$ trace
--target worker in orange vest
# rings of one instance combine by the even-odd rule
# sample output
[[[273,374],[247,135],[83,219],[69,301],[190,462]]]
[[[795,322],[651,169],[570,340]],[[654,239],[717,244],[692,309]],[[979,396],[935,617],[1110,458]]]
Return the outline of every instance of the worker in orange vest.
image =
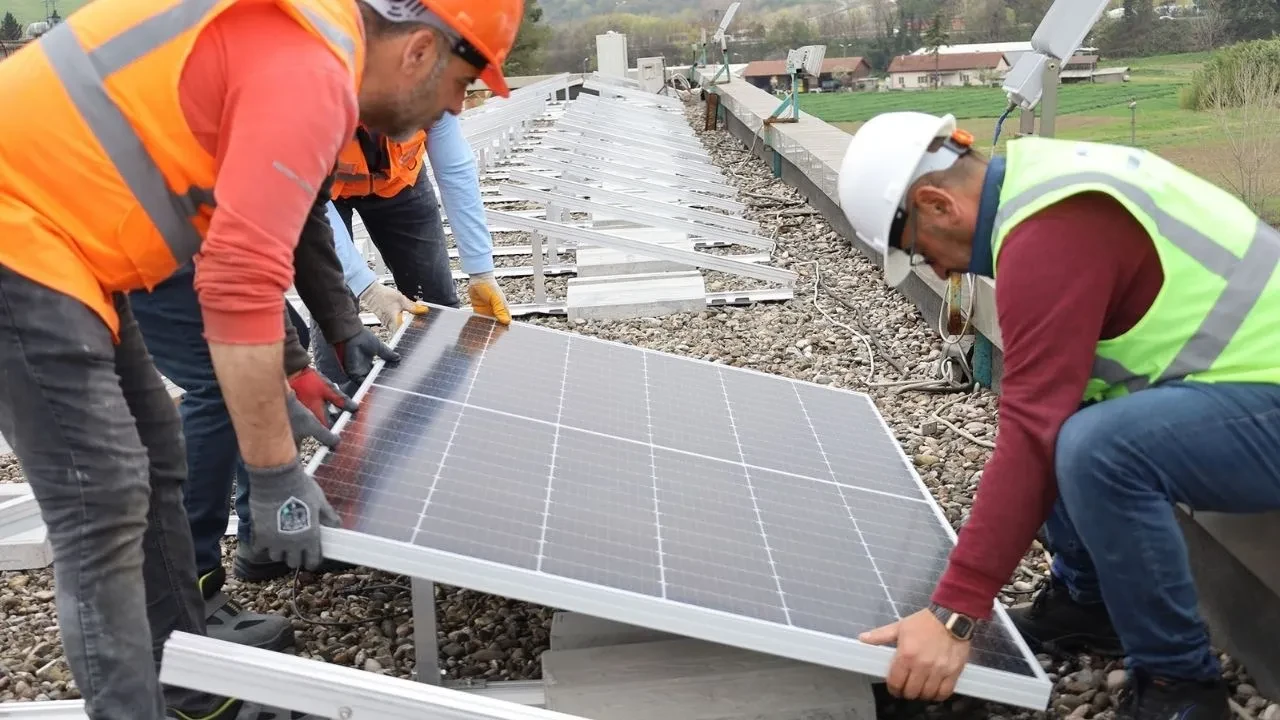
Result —
[[[459,306],[439,204],[428,180],[422,179],[422,169],[428,157],[444,204],[448,211],[461,266],[469,278],[468,293],[473,311],[509,325],[512,316],[493,272],[492,239],[487,226],[474,158],[457,118],[451,115],[440,118],[433,126],[402,143],[361,125],[339,155],[331,193],[334,206],[352,236],[352,214],[358,212],[370,237],[391,272],[397,291],[377,282],[369,284],[360,294],[360,302],[386,325],[393,326],[406,297],[449,307]],[[357,384],[342,370],[314,319],[309,334],[317,339],[313,348],[317,369],[349,393],[357,392]]]
[[[0,94],[23,112],[0,114],[0,431],[13,447],[42,512],[53,550],[58,621],[67,658],[90,720],[263,720],[296,716],[234,700],[158,684],[159,653],[171,630],[204,633],[204,604],[198,589],[191,536],[182,503],[185,463],[178,415],[146,350],[124,293],[153,287],[192,259],[208,348],[252,479],[253,543],[295,567],[315,565],[321,559],[320,526],[337,520],[323,493],[301,467],[287,415],[282,350],[285,292],[293,280],[293,248],[339,152],[359,123],[404,140],[448,112],[460,113],[465,87],[479,77],[505,95],[501,68],[523,18],[523,0],[168,0],[95,0],[0,64]],[[386,349],[365,331],[336,344],[339,357],[351,368]],[[58,162],[50,162],[47,146],[57,143]]]

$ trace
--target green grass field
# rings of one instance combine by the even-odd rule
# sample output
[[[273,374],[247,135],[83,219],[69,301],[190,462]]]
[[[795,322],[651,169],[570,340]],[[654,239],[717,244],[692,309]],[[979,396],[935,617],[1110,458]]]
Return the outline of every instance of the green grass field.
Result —
[[[1221,120],[1208,113],[1185,110],[1179,106],[1180,93],[1195,71],[1210,57],[1206,52],[1125,60],[1103,61],[1103,66],[1129,66],[1131,81],[1117,84],[1074,84],[1060,86],[1059,113],[1055,128],[1057,137],[1123,144],[1130,144],[1131,124],[1130,100],[1137,100],[1133,132],[1137,146],[1147,148],[1213,181],[1220,183],[1229,167],[1228,136]],[[916,110],[939,114],[954,113],[963,128],[973,133],[981,150],[990,151],[997,116],[1004,110],[1006,99],[999,88],[951,88],[935,90],[818,94],[802,95],[801,103],[803,110],[851,132],[872,116],[885,111]],[[996,152],[1002,151],[1005,141],[1016,132],[1019,117],[1016,112],[1005,122]],[[1274,173],[1280,180],[1280,158]]]

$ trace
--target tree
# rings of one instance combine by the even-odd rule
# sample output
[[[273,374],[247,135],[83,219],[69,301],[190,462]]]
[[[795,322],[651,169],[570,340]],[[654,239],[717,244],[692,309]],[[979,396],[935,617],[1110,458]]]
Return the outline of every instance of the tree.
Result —
[[[936,87],[940,85],[940,48],[950,43],[950,37],[944,26],[944,15],[940,12],[935,14],[923,39],[928,50],[934,60],[934,70],[931,80],[932,85]]]
[[[1221,175],[1227,187],[1257,214],[1263,215],[1266,205],[1280,190],[1274,174],[1267,171],[1280,147],[1280,74],[1274,64],[1255,58],[1246,57],[1229,72],[1214,73],[1203,84],[1203,98],[1211,114],[1227,139],[1228,152],[1218,154]]]
[[[537,0],[526,0],[522,22],[514,45],[504,65],[504,74],[513,76],[534,75],[542,72],[544,57],[544,48],[551,34],[551,29],[541,23],[543,12]]]
[[[17,41],[21,40],[22,34],[22,29],[17,20],[11,12],[5,12],[2,20],[0,20],[0,40],[7,41]]]
[[[1196,5],[1200,12],[1198,16],[1187,20],[1191,25],[1191,29],[1197,50],[1212,51],[1226,40],[1227,20],[1225,9],[1225,0],[1202,0]]]

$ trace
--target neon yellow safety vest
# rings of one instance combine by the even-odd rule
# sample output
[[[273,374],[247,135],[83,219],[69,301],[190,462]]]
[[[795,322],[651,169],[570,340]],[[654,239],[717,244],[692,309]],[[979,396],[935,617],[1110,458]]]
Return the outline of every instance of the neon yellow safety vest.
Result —
[[[993,258],[997,263],[1002,242],[1017,225],[1038,211],[1077,193],[1104,192],[1119,201],[1145,228],[1155,244],[1164,274],[1163,284],[1148,312],[1129,330],[1116,338],[1098,341],[1091,377],[1083,394],[1086,401],[1113,399],[1168,380],[1280,383],[1280,232],[1263,222],[1238,199],[1218,187],[1149,152],[1123,146],[1031,137],[1010,141],[992,242]]]

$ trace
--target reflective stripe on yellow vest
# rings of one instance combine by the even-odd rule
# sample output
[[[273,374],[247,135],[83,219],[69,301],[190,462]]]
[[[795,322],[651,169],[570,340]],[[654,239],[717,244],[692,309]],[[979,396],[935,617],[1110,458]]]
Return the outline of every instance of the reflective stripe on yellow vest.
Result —
[[[398,195],[403,189],[416,183],[422,168],[428,133],[421,130],[406,142],[393,142],[383,134],[378,137],[386,160],[385,167],[370,169],[370,163],[358,139],[352,138],[342,150],[335,168],[331,197],[335,199],[373,195],[390,198]]]
[[[996,269],[1003,240],[1023,221],[1045,207],[1082,192],[1104,192],[1117,200],[1143,225],[1154,242],[1164,274],[1164,283],[1150,309],[1128,332],[1097,344],[1092,375],[1084,394],[1085,401],[1116,397],[1171,380],[1214,382],[1280,382],[1280,235],[1231,194],[1151,153],[1127,147],[1040,138],[1023,138],[1010,142],[992,245]]]
[[[119,325],[109,293],[153,287],[198,253],[212,215],[215,162],[188,129],[178,94],[180,74],[201,30],[212,20],[238,2],[273,2],[269,0],[94,0],[0,65],[0,86],[11,107],[23,108],[21,113],[4,113],[0,131],[0,263],[31,279],[87,303],[115,333]],[[343,0],[281,0],[276,4],[325,43],[344,62],[356,84],[363,73],[364,43],[357,7]]]

